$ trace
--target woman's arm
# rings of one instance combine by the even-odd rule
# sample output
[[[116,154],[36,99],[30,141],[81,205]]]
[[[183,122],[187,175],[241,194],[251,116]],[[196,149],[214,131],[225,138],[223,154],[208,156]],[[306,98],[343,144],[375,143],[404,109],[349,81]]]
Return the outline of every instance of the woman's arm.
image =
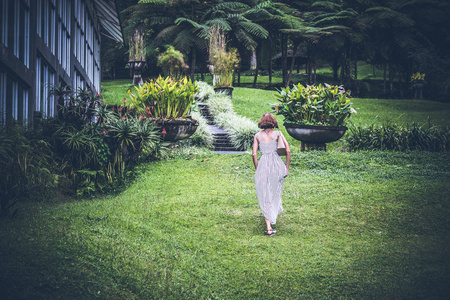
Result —
[[[257,169],[258,162],[257,157],[257,152],[259,144],[259,142],[257,138],[257,134],[255,134],[253,143],[252,154],[253,161],[255,169]]]

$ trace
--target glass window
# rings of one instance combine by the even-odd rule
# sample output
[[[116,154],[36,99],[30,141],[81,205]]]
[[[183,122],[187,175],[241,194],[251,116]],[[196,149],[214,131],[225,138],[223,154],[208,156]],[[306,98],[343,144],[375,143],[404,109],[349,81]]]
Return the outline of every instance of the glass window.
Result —
[[[19,97],[19,86],[17,81],[12,81],[12,117],[16,120],[18,120],[18,115]]]
[[[14,21],[14,42],[13,47],[14,51],[14,55],[19,58],[20,54],[20,34],[21,30],[20,21],[20,11],[21,13],[20,6],[20,1],[16,1],[14,5],[14,17],[13,15]]]
[[[8,0],[0,0],[1,4],[0,6],[1,12],[0,14],[1,18],[0,24],[1,28],[0,32],[1,36],[0,42],[6,46],[8,46]]]
[[[42,37],[42,25],[40,20],[42,19],[42,0],[36,0],[36,4],[37,22],[36,30],[38,35]]]
[[[36,111],[40,111],[41,109],[41,67],[41,58],[37,56],[36,61],[36,103]]]
[[[7,77],[6,78],[6,73],[2,72],[0,72],[0,125],[4,125],[6,121],[6,96],[7,98],[6,91],[7,85],[6,81]]]
[[[29,68],[30,47],[30,10],[25,8],[24,13],[24,44],[23,42],[24,48],[24,54],[23,61],[26,67]]]
[[[28,113],[29,97],[29,93],[28,89],[23,88],[23,99],[22,103],[23,103],[22,114],[22,118],[24,125],[28,120]]]
[[[36,64],[36,111],[41,111],[44,118],[51,117],[55,116],[55,108],[54,97],[49,93],[50,89],[54,86],[55,80],[55,73],[51,70],[49,66],[41,57],[37,57]]]

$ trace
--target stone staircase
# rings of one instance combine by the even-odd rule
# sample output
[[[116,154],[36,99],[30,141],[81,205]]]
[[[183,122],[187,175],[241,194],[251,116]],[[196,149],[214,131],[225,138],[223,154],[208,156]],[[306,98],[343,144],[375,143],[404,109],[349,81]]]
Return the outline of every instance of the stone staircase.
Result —
[[[206,103],[197,103],[197,105],[199,108],[200,114],[206,119],[208,124],[211,125],[215,124],[214,123],[214,119],[210,112],[209,113],[208,104]]]
[[[242,151],[242,149],[238,149],[234,147],[227,132],[223,129],[215,125],[213,116],[209,113],[208,106],[206,103],[198,103],[201,115],[207,120],[209,125],[209,129],[212,133],[214,138],[213,144],[214,148],[214,151],[231,152]]]

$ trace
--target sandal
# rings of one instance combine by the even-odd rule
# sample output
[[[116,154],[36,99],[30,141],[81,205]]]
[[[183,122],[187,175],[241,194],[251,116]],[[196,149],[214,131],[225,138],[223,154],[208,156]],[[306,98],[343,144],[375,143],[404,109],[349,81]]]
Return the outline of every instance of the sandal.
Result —
[[[266,230],[265,233],[267,236],[272,236],[276,234],[278,232],[274,229],[269,229],[271,230]]]

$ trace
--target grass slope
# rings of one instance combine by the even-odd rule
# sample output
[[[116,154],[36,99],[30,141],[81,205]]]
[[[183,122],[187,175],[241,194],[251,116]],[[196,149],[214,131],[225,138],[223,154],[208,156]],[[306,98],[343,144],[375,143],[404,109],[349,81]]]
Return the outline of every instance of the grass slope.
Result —
[[[269,238],[263,235],[264,223],[255,197],[251,154],[227,155],[208,154],[152,163],[140,167],[138,177],[125,192],[113,196],[59,204],[40,203],[25,203],[17,220],[0,220],[0,293],[7,299],[241,299],[443,299],[448,296],[450,229],[448,218],[450,211],[448,185],[450,156],[446,154],[365,152],[358,153],[320,152],[302,153],[295,151],[290,175],[286,181],[283,196],[284,211],[279,217],[276,236]]]

